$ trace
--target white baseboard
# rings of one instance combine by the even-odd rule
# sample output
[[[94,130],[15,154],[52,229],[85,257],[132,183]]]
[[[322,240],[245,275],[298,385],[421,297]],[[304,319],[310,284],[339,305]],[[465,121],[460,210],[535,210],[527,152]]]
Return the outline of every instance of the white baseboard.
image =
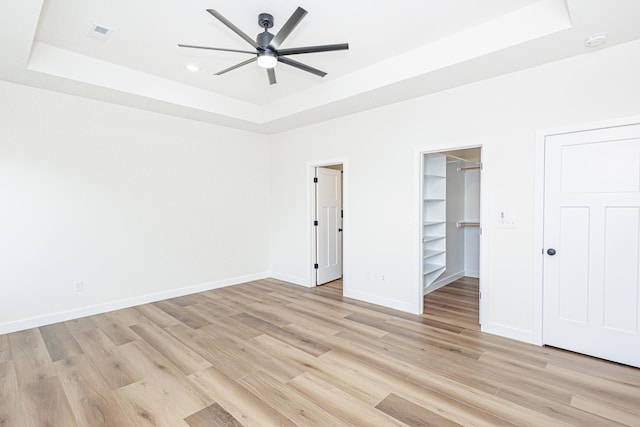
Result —
[[[0,324],[0,334],[4,334],[51,324],[126,308],[205,291],[262,279],[270,277],[269,273],[263,272],[216,281],[144,295],[75,309],[38,316]]]
[[[422,314],[417,303],[414,304],[392,299],[384,298],[361,292],[343,289],[343,296],[346,297],[359,300],[394,309],[415,314]]]
[[[479,278],[479,271],[477,270],[465,270],[464,272],[464,276],[467,277],[475,278]]]
[[[426,295],[451,283],[465,276],[465,272],[459,272],[450,275],[446,277],[439,279],[431,284],[428,288],[423,288],[423,295]]]
[[[520,329],[507,326],[499,324],[491,323],[486,323],[481,325],[481,331],[499,336],[537,345],[541,345],[536,340],[533,331]]]
[[[269,277],[279,280],[302,286],[307,287],[314,287],[314,285],[310,284],[308,278],[302,278],[281,273],[275,272],[269,272]]]

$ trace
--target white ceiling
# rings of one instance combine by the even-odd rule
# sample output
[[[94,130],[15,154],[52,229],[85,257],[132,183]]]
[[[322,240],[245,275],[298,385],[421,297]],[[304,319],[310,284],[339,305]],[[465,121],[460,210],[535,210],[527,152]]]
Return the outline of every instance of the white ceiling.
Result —
[[[240,3],[221,0],[109,0],[23,0],[0,3],[0,79],[6,80],[213,123],[268,133],[281,131],[556,60],[588,52],[583,40],[593,32],[608,31],[609,37],[603,48],[640,38],[640,3],[636,0],[430,0],[360,1],[300,0],[296,3],[283,1],[247,0]],[[178,43],[246,50],[253,50],[246,42],[205,11],[212,7],[253,38],[260,30],[256,15],[266,11],[275,17],[274,34],[299,5],[309,12],[281,48],[349,42],[349,51],[297,55],[295,59],[329,73],[324,79],[280,63],[276,68],[278,84],[269,86],[265,71],[253,63],[218,77],[212,74],[251,57],[247,54],[178,48]],[[114,30],[107,42],[86,36],[94,23]],[[199,65],[199,73],[184,69],[187,62]]]

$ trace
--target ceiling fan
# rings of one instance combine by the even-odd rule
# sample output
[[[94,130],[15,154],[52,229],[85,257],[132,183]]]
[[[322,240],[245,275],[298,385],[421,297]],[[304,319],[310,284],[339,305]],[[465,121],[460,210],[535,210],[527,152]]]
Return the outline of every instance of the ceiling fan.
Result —
[[[207,11],[255,48],[255,51],[220,48],[212,47],[178,44],[179,47],[243,53],[255,55],[254,57],[218,72],[214,75],[220,75],[256,61],[260,67],[265,68],[271,85],[276,84],[276,80],[274,67],[279,62],[319,76],[324,77],[327,73],[305,64],[288,58],[289,55],[345,50],[349,48],[348,43],[280,49],[280,46],[300,22],[308,12],[299,6],[275,36],[267,31],[274,26],[274,19],[272,15],[267,13],[261,13],[258,17],[258,23],[260,27],[264,28],[264,32],[258,34],[255,41],[214,9],[207,9]]]

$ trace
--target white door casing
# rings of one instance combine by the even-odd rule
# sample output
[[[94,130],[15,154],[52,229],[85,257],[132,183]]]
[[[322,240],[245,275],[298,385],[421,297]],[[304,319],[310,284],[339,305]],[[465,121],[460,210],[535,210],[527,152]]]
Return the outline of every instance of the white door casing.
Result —
[[[544,239],[543,292],[543,343],[618,362],[640,367],[640,124],[547,136],[545,140]],[[556,250],[555,255],[550,255],[549,249]]]
[[[316,262],[317,266],[316,273],[316,284],[320,285],[338,279],[342,276],[342,172],[339,170],[317,167],[316,172],[316,213],[317,226],[315,226],[316,232]]]

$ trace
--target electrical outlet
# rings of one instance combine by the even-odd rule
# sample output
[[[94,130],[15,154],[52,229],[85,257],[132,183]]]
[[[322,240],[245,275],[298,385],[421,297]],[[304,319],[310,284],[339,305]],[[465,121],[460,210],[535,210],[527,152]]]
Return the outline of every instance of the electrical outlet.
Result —
[[[74,283],[74,292],[82,292],[83,290],[83,283],[82,281],[78,281]]]

